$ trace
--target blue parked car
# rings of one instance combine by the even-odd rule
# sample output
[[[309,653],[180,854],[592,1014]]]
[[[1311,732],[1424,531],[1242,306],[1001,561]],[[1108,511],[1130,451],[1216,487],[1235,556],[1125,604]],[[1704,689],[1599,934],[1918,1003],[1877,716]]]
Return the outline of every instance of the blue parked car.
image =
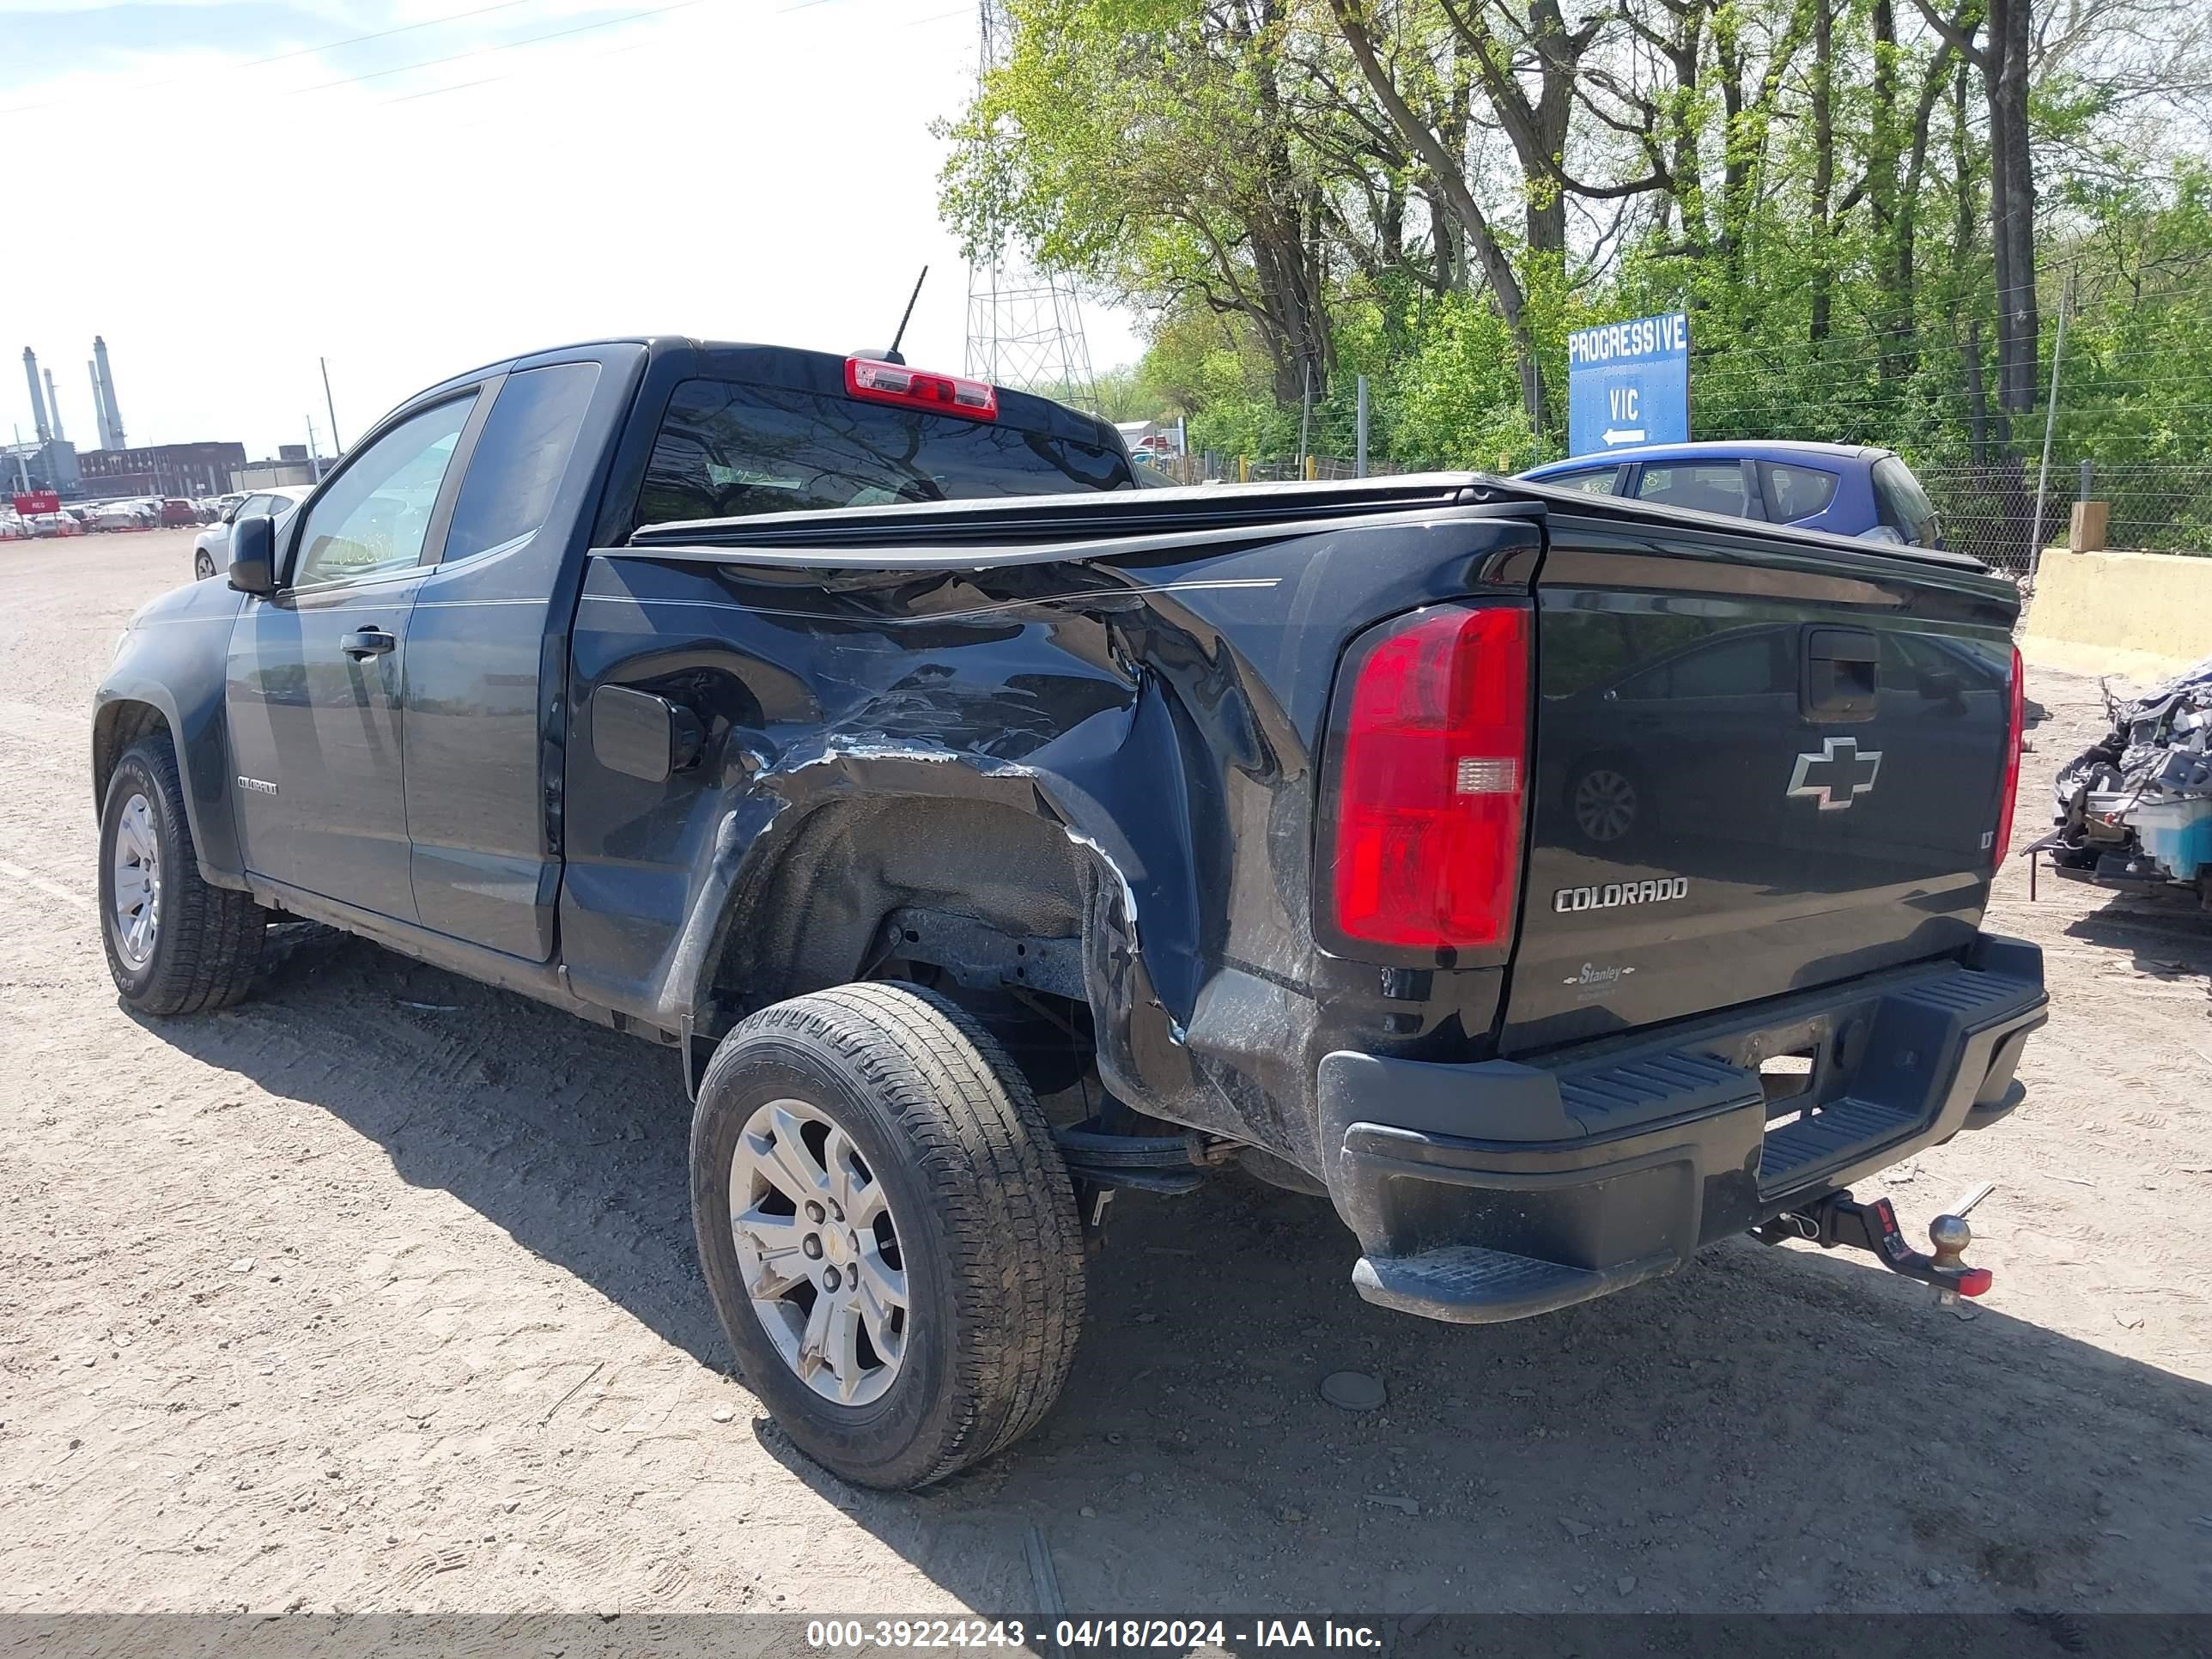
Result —
[[[1792,441],[1743,441],[1643,446],[1547,464],[1517,475],[1531,482],[1651,501],[1713,514],[1796,526],[1845,536],[1933,547],[1942,546],[1936,512],[1911,469],[1894,452],[1875,447]]]

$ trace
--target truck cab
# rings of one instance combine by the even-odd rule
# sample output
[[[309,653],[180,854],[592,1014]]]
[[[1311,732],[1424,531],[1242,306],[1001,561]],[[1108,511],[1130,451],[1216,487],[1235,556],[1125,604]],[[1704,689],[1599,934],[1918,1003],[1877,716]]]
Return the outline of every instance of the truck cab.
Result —
[[[565,743],[573,709],[562,683],[588,550],[622,544],[640,523],[907,501],[1133,488],[1128,459],[1111,427],[1045,399],[988,387],[989,421],[862,384],[851,360],[788,348],[657,339],[589,343],[487,366],[424,391],[386,417],[224,582],[157,599],[125,638],[95,717],[96,774],[154,717],[183,738],[198,860],[211,878],[236,882],[247,873],[303,915],[330,906],[386,935],[413,929],[493,957],[502,977],[551,978],[564,824]],[[977,384],[923,375],[930,387]]]

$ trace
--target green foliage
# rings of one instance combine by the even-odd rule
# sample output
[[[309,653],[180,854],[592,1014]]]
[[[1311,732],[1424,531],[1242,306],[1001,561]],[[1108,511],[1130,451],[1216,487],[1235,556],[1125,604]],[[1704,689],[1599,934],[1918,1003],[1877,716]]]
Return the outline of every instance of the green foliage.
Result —
[[[1503,144],[1512,86],[1533,97],[1540,0],[1348,0],[1399,98],[1455,154],[1520,293],[1520,321],[1546,383],[1540,423],[1525,416],[1516,339],[1445,188],[1351,58],[1334,0],[1010,0],[1013,50],[948,134],[943,211],[974,248],[1008,240],[1105,296],[1149,314],[1149,351],[1133,373],[1108,378],[1118,417],[1188,416],[1193,446],[1280,462],[1298,447],[1303,388],[1313,387],[1306,446],[1322,456],[1352,453],[1356,376],[1370,382],[1370,453],[1380,465],[1516,469],[1564,453],[1566,333],[1590,323],[1681,307],[1692,316],[1694,433],[1881,443],[1937,469],[2039,448],[2040,405],[2009,426],[1997,408],[1985,88],[1914,6],[1844,0],[1822,20],[1809,0],[1566,0],[1562,20],[1582,52],[1559,176]],[[2199,41],[2148,0],[2129,13],[2131,46],[2083,50],[2106,0],[2079,0],[2062,16],[2045,0],[2028,112],[2037,163],[2041,380],[2046,388],[2064,290],[2072,283],[2055,453],[2110,466],[2212,463],[2212,170],[2191,156],[2188,124],[2151,118],[2203,79]],[[1540,252],[1532,209],[1564,198],[1570,211],[1567,252]],[[1984,41],[1979,6],[1956,0],[1939,10]],[[1510,70],[1502,87],[1480,73],[1486,52]]]

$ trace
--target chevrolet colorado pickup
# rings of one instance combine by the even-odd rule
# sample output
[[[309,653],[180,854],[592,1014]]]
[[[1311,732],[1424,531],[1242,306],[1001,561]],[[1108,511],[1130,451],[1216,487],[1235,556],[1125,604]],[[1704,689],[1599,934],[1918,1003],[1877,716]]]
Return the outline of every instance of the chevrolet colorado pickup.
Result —
[[[1069,1370],[1085,1305],[1085,1248],[1117,1190],[1183,1191],[1231,1168],[1329,1200],[1356,1240],[1358,1292],[1405,1312],[1471,1323],[1541,1314],[1677,1269],[1700,1245],[1740,1232],[1859,1246],[1946,1296],[1986,1289],[1960,1219],[1938,1217],[1926,1255],[1848,1182],[2014,1109],[2016,1060],[2046,1006],[2038,950],[1978,928],[2010,829],[2022,714],[2014,590],[1971,560],[1462,474],[1322,485],[1134,490],[1110,429],[1036,398],[874,361],[655,340],[556,351],[450,380],[394,412],[284,525],[241,519],[228,581],[182,587],[139,613],[97,696],[92,753],[107,956],[126,1005],[156,1016],[219,1007],[247,992],[270,916],[312,918],[672,1047],[692,1099],[692,1198],[702,1272],[747,1382],[806,1452],[857,1483],[918,1486],[1007,1446],[1043,1416]]]

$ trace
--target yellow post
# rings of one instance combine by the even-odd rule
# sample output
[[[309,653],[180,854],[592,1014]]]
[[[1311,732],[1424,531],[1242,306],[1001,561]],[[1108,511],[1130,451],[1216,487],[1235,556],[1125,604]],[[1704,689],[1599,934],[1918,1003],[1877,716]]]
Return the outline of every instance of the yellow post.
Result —
[[[1304,477],[1307,481],[1315,481],[1317,477],[1317,470],[1316,457],[1310,453],[1305,457],[1304,468]]]
[[[1249,481],[1249,457],[1240,453],[1238,459],[1238,482],[1246,483]]]

